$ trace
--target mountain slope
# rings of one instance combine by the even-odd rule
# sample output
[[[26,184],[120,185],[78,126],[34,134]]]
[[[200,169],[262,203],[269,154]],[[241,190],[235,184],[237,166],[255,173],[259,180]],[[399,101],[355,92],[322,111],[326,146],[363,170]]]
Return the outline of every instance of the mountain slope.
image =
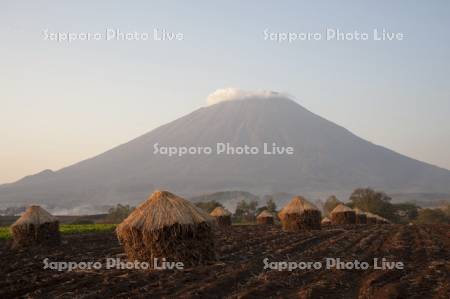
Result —
[[[281,192],[297,193],[332,192],[349,191],[360,186],[368,186],[398,193],[421,192],[450,192],[450,171],[417,161],[361,139],[347,130],[312,113],[293,101],[277,95],[267,98],[253,98],[220,103],[197,110],[131,141],[92,158],[54,172],[46,171],[34,176],[29,176],[15,183],[0,186],[0,205],[34,202],[74,206],[83,203],[94,203],[98,204],[122,202],[136,203],[142,200],[155,188],[166,188],[186,196],[225,190],[244,190],[257,194]],[[295,154],[282,156],[254,155],[185,155],[181,157],[171,157],[153,154],[155,143],[165,146],[210,146],[215,148],[217,143],[227,143],[239,146],[247,145],[262,148],[263,143],[275,143],[282,146],[292,146]]]

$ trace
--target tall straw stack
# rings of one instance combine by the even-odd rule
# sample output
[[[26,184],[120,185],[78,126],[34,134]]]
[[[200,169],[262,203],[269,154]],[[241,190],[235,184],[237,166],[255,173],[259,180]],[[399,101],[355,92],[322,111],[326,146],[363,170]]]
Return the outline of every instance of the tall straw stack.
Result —
[[[147,262],[154,267],[154,259],[166,258],[167,261],[182,262],[186,266],[202,264],[215,259],[214,240],[212,229],[215,220],[205,212],[188,201],[167,191],[155,191],[149,199],[136,208],[117,228],[116,232],[119,240],[123,245],[129,260]]]
[[[24,247],[41,244],[44,245],[56,245],[60,243],[59,222],[57,219],[48,212],[39,206],[33,205],[28,208],[25,212],[10,228],[13,240],[12,247],[15,248]]]
[[[222,207],[218,206],[210,213],[210,217],[211,216],[215,218],[218,225],[223,227],[224,226],[231,226],[231,212]]]
[[[350,208],[342,204],[340,204],[334,208],[331,213],[330,212],[332,224],[338,225],[341,224],[355,224],[356,222],[356,213]]]
[[[274,218],[273,214],[266,210],[263,210],[257,217],[256,216],[257,224],[266,225],[273,225],[274,223]]]
[[[280,211],[279,215],[280,221],[281,219],[283,229],[287,231],[299,231],[305,229],[321,229],[321,212],[311,203],[304,198],[300,196],[296,196]]]

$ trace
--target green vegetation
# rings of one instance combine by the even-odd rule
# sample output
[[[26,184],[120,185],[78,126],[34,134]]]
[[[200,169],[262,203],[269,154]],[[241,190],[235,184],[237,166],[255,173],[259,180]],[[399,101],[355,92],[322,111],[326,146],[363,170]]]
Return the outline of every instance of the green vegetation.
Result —
[[[267,212],[268,211],[272,213],[275,213],[277,211],[277,207],[275,202],[274,202],[273,198],[271,198],[266,201]]]
[[[381,216],[389,220],[394,223],[404,223],[402,224],[413,222],[419,224],[450,224],[450,203],[443,203],[442,208],[428,209],[420,209],[415,204],[405,203],[391,204],[391,199],[386,193],[379,191],[375,191],[369,188],[359,188],[354,191],[350,197],[351,205],[353,207],[357,207],[364,211],[368,211]]]
[[[352,207],[357,207],[362,210],[370,212],[385,218],[393,222],[399,222],[395,213],[395,207],[391,203],[391,198],[385,193],[381,191],[375,191],[369,188],[359,188],[354,190],[349,199],[351,200]]]
[[[64,225],[60,225],[60,232],[63,234],[86,233],[97,232],[110,232],[114,230],[116,226],[116,224],[68,224],[66,225],[62,224]]]
[[[60,232],[63,234],[89,233],[98,232],[111,232],[115,229],[116,225],[114,224],[61,224],[60,227]],[[11,238],[11,233],[10,235],[9,227],[0,227],[0,240],[8,239]]]
[[[255,221],[256,215],[256,209],[259,203],[255,200],[250,200],[250,203],[245,200],[241,200],[237,205],[234,217],[235,222],[240,223],[251,222]]]
[[[413,222],[420,224],[450,224],[450,217],[445,213],[447,212],[441,209],[430,209],[426,208],[428,209],[423,209],[419,211],[417,219]]]
[[[272,196],[266,195],[262,199],[266,201],[266,205],[265,205],[261,207],[257,208],[256,212],[256,216],[262,212],[262,211],[266,210],[271,213],[275,214],[277,211],[277,207],[275,202],[274,201]]]
[[[408,223],[412,221],[418,217],[418,212],[419,208],[415,204],[409,203],[399,203],[397,204],[393,204],[394,210],[395,208],[395,213],[397,217],[398,223],[402,223],[404,224]]]
[[[136,208],[134,207],[130,207],[129,205],[125,205],[117,204],[116,207],[110,208],[107,215],[103,221],[105,223],[121,223],[124,219],[128,217],[128,215]]]
[[[0,227],[0,240],[8,239],[10,238],[10,234],[9,227]]]
[[[274,201],[272,196],[265,195],[264,199],[267,204],[258,208],[258,201],[254,199],[247,200],[243,199],[238,202],[235,213],[233,215],[233,225],[254,225],[255,223],[256,216],[264,210],[267,210],[272,213],[276,213],[277,209],[276,203]],[[221,203],[215,200],[211,200],[207,201],[203,201],[195,203],[196,206],[210,213],[212,211],[217,207],[224,207]]]

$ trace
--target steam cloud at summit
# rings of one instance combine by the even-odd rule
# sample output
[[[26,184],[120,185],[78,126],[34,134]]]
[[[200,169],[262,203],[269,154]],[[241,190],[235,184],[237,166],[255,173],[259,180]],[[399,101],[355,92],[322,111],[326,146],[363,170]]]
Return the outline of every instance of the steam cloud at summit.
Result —
[[[212,93],[207,97],[207,102],[208,106],[211,105],[226,101],[230,101],[250,99],[254,98],[255,99],[285,98],[288,99],[290,97],[285,94],[277,92],[264,90],[258,91],[249,91],[231,87],[229,88],[218,89]]]

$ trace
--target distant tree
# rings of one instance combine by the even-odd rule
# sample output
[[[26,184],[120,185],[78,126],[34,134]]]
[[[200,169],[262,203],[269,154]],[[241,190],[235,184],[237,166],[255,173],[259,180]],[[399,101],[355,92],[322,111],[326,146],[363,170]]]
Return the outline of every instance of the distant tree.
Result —
[[[256,215],[256,216],[260,214],[262,211],[267,210],[267,206],[262,206],[257,208],[255,213]]]
[[[108,210],[108,214],[105,219],[105,222],[114,223],[119,223],[123,221],[135,208],[128,205],[117,204],[115,207],[113,207]]]
[[[210,213],[217,207],[222,207],[224,206],[220,203],[214,200],[209,201],[199,202],[195,203],[196,206],[204,210],[209,213]]]
[[[256,211],[256,209],[258,205],[258,201],[254,200],[251,200],[249,204],[249,212],[253,214],[254,215]]]
[[[277,207],[275,202],[274,202],[273,198],[271,198],[267,200],[266,203],[267,210],[272,213],[275,213],[277,211]]]
[[[418,216],[415,222],[421,224],[450,224],[450,219],[442,209],[432,209],[426,208],[428,209],[423,209],[419,211]]]
[[[329,196],[324,205],[324,213],[327,217],[333,209],[338,205],[342,203],[342,202],[338,200],[336,196],[332,195],[330,196]]]
[[[324,211],[324,201],[322,199],[317,199],[316,202],[317,209],[318,208],[323,211]]]
[[[258,215],[265,210],[273,214],[276,213],[277,209],[276,203],[274,202],[272,197],[270,196],[266,196],[264,197],[266,200],[266,205],[262,206],[257,208],[255,213],[256,217]]]
[[[247,200],[242,200],[237,204],[236,208],[235,213],[234,215],[237,221],[253,221],[255,217],[257,209],[258,203],[256,200],[252,200],[249,202],[245,201]]]
[[[238,202],[236,207],[235,214],[236,217],[240,217],[244,216],[248,213],[249,209],[249,205],[248,204],[245,200],[240,200],[242,201]]]
[[[395,210],[395,214],[399,217],[401,222],[409,222],[412,220],[416,219],[418,215],[418,208],[415,204],[409,203],[400,203],[396,204],[393,204],[394,210]]]
[[[394,222],[397,222],[397,217],[395,214],[395,207],[390,203],[391,199],[385,192],[375,191],[370,188],[359,188],[354,190],[349,199],[352,203],[354,207],[357,207],[364,211],[374,213]]]

